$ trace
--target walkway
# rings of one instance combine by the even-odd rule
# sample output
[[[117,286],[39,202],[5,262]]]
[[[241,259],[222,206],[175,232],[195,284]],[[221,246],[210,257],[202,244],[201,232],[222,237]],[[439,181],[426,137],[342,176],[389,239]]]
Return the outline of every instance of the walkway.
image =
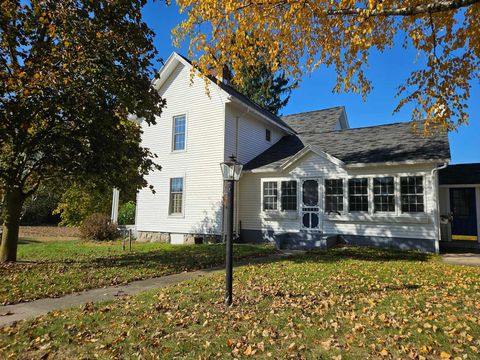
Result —
[[[447,254],[443,254],[442,257],[443,262],[450,264],[460,265],[475,266],[480,266],[480,254],[476,253],[451,253]]]
[[[18,304],[0,306],[0,327],[4,327],[17,321],[30,319],[55,311],[83,305],[87,303],[95,303],[117,299],[122,296],[129,295],[134,295],[146,291],[154,289],[158,289],[177,284],[183,281],[189,280],[224,271],[224,267],[216,267],[218,268],[207,269],[170,275],[132,282],[125,285],[112,286],[108,287],[89,290],[75,293],[58,298],[46,298]],[[280,254],[276,254],[271,256],[244,260],[238,263],[235,267],[278,260],[301,253],[301,251],[284,251]]]

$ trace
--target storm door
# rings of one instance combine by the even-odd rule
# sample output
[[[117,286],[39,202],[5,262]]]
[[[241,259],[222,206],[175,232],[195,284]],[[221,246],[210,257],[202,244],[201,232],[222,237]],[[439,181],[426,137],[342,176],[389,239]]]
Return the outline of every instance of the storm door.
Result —
[[[320,207],[319,184],[319,179],[307,179],[302,181],[302,190],[301,213],[301,228],[309,230],[318,230],[320,227]]]

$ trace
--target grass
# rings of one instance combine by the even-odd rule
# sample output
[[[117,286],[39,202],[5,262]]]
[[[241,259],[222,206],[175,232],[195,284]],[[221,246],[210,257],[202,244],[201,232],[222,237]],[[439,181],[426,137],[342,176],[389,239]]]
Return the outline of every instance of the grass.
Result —
[[[234,274],[234,306],[228,310],[223,306],[224,280],[221,273],[157,291],[148,292],[114,302],[86,306],[45,316],[33,321],[19,323],[0,332],[0,355],[16,357],[20,354],[26,358],[39,358],[49,353],[50,358],[65,359],[71,358],[174,359],[256,358],[335,359],[399,358],[406,359],[475,359],[480,357],[480,268],[447,265],[439,262],[437,258],[422,254],[351,248],[312,253],[276,262],[239,268]]]
[[[224,261],[224,247],[220,245],[175,245],[152,243],[134,243],[132,252],[123,251],[121,242],[102,243],[98,242],[85,242],[77,240],[59,241],[55,239],[22,238],[18,250],[19,263],[7,264],[0,264],[0,273],[2,277],[2,287],[0,287],[0,304],[14,303],[47,297],[54,297],[86,289],[125,283],[131,281],[221,265]],[[264,246],[246,245],[239,245],[234,247],[234,256],[238,259],[271,254],[275,250]]]

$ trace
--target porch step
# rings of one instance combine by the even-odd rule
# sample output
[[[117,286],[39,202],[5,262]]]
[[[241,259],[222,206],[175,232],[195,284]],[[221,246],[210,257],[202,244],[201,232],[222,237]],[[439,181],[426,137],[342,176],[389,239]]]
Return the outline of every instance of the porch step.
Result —
[[[334,246],[337,242],[337,234],[327,234],[315,233],[304,231],[297,233],[288,233],[276,234],[277,243],[280,249],[295,250],[321,249],[325,250]]]

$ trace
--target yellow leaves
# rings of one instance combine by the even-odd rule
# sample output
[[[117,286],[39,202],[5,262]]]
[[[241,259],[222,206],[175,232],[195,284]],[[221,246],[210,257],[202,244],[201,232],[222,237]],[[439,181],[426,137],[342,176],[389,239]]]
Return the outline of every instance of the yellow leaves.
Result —
[[[440,354],[440,358],[446,360],[447,360],[451,359],[451,355],[447,352],[443,351]]]

